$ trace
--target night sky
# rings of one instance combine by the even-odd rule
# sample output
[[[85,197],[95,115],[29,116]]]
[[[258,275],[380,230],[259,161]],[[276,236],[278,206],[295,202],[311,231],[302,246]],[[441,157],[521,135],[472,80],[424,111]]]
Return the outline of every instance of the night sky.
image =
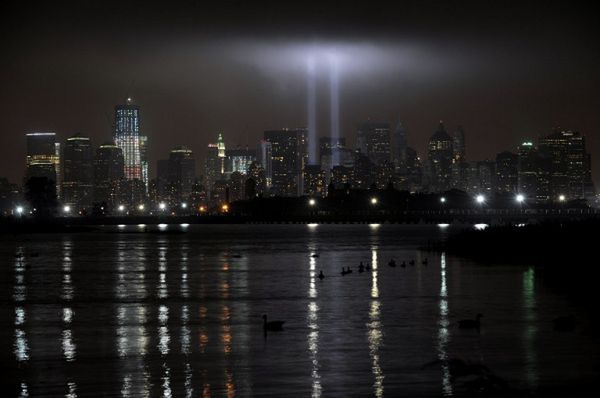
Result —
[[[467,156],[471,161],[494,157],[498,151],[515,150],[520,141],[551,133],[556,126],[584,133],[593,156],[594,181],[600,182],[600,132],[598,128],[600,56],[595,12],[580,5],[540,2],[508,6],[495,2],[461,2],[459,6],[444,2],[398,2],[392,7],[364,1],[361,7],[305,4],[219,2],[219,6],[193,2],[100,2],[80,1],[16,6],[0,5],[1,56],[0,67],[0,175],[20,183],[25,169],[25,132],[54,130],[61,141],[77,132],[92,138],[94,146],[110,139],[114,107],[129,94],[141,108],[142,129],[149,138],[150,175],[155,175],[157,159],[166,158],[171,147],[186,144],[196,153],[200,173],[207,143],[214,141],[218,132],[223,132],[228,146],[255,144],[265,130],[306,125],[306,58],[314,53],[318,67],[319,135],[329,135],[329,78],[325,67],[328,54],[334,53],[340,58],[341,133],[353,144],[356,124],[368,118],[396,123],[399,118],[409,131],[409,143],[424,157],[425,143],[442,119],[451,131],[461,124],[467,135]]]

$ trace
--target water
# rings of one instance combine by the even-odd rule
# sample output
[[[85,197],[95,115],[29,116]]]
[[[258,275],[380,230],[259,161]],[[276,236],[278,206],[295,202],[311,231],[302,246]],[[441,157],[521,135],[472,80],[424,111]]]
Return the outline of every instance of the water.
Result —
[[[580,325],[575,333],[554,332],[551,319],[566,314],[581,316],[581,311],[545,285],[532,266],[482,266],[457,258],[418,251],[418,244],[451,232],[453,227],[374,225],[317,225],[191,226],[167,225],[160,230],[187,230],[185,234],[147,233],[139,226],[105,227],[94,233],[41,235],[21,237],[4,236],[0,246],[2,262],[1,291],[2,390],[10,396],[121,396],[126,397],[259,396],[455,396],[464,391],[460,380],[452,380],[448,359],[457,358],[484,365],[518,391],[529,391],[590,381],[596,377],[600,356],[597,339]],[[471,317],[483,312],[481,333],[459,329],[456,321]],[[262,315],[285,321],[285,331],[263,334]],[[398,262],[415,258],[416,265],[392,268],[386,264],[392,256]],[[372,263],[373,271],[358,274],[358,261]],[[351,265],[354,273],[341,277],[341,267]],[[322,269],[327,277],[322,281],[317,276]],[[427,256],[429,265],[420,264]]]

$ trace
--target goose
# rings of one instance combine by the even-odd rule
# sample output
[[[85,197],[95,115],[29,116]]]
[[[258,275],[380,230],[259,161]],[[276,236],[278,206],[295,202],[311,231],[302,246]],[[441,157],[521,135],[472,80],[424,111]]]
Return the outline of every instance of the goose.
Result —
[[[371,269],[371,267],[369,263],[367,263],[365,267],[366,272],[367,271],[370,271]]]
[[[388,263],[389,266],[394,267],[396,266],[396,263],[394,259],[391,259]]]
[[[364,268],[365,268],[362,262],[361,262],[358,268],[358,272],[360,273],[364,272]]]
[[[473,319],[460,320],[459,323],[459,328],[464,329],[475,329],[479,330],[480,328],[480,320],[483,316],[480,312],[473,321]]]
[[[553,320],[554,326],[554,330],[556,331],[563,332],[567,332],[575,330],[576,322],[575,318],[572,314],[568,316],[558,317]]]
[[[346,275],[347,273],[346,269],[343,267],[341,273],[342,276]]]
[[[348,266],[346,272],[348,274],[353,272],[350,267],[351,266]]]
[[[422,260],[422,264],[425,265],[429,264],[428,263],[428,258],[424,258],[426,259]]]
[[[318,278],[322,280],[322,279],[326,278],[325,277],[322,270],[321,270],[318,276]]]
[[[313,258],[318,258],[319,256],[320,255],[315,253],[310,256]]]
[[[409,262],[410,265],[415,265],[415,263],[414,259],[411,259]]]
[[[404,260],[401,264],[401,267],[404,268],[406,267],[406,263]]]
[[[283,329],[283,325],[286,321],[272,321],[268,322],[267,320],[267,316],[265,313],[263,316],[263,327],[265,332],[268,331],[282,331]]]

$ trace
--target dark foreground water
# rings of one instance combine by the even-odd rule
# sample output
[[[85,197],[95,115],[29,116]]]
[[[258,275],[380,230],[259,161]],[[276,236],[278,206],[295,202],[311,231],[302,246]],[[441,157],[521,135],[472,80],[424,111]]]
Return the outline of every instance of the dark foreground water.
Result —
[[[485,266],[446,256],[420,252],[417,244],[447,233],[435,226],[349,225],[176,226],[161,227],[169,231],[188,230],[185,234],[152,233],[139,227],[106,227],[94,233],[14,236],[3,236],[0,245],[2,268],[0,273],[2,362],[1,375],[3,396],[142,396],[186,397],[233,396],[460,396],[469,377],[453,379],[447,360],[456,358],[487,366],[492,374],[507,382],[512,391],[531,392],[592,382],[597,376],[600,359],[598,340],[581,321],[574,333],[554,332],[551,319],[571,313],[582,319],[582,311],[548,288],[533,268],[525,266]],[[474,317],[479,312],[483,313],[481,332],[458,329],[457,320]],[[286,320],[285,331],[263,334],[262,313],[272,320]],[[392,268],[386,264],[393,256],[399,264],[414,258],[416,265]],[[358,261],[372,264],[373,271],[358,274]],[[341,266],[352,266],[354,273],[341,277]],[[321,269],[327,275],[323,281],[316,277]]]

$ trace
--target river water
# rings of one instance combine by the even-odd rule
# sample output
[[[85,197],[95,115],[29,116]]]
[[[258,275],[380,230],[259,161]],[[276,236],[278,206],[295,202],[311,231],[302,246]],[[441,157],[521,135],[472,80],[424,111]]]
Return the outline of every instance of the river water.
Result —
[[[2,268],[0,273],[2,362],[2,389],[10,396],[59,396],[70,397],[107,396],[137,397],[306,396],[457,396],[465,393],[465,383],[478,377],[453,378],[452,361],[457,359],[490,369],[486,374],[503,380],[513,392],[534,393],[539,390],[590,382],[597,376],[600,357],[598,340],[581,321],[574,332],[556,332],[551,320],[571,313],[581,320],[584,312],[545,284],[538,271],[530,266],[488,266],[445,255],[419,251],[419,245],[453,231],[435,226],[365,225],[169,225],[165,226],[108,226],[89,233],[3,236],[0,245]],[[284,331],[264,334],[262,315],[267,313],[269,320],[285,320]],[[477,313],[483,313],[480,331],[458,329],[458,319],[473,319]],[[372,271],[358,273],[358,262],[372,264]],[[354,272],[342,277],[340,270],[350,265]],[[387,266],[391,257],[399,266]]]

